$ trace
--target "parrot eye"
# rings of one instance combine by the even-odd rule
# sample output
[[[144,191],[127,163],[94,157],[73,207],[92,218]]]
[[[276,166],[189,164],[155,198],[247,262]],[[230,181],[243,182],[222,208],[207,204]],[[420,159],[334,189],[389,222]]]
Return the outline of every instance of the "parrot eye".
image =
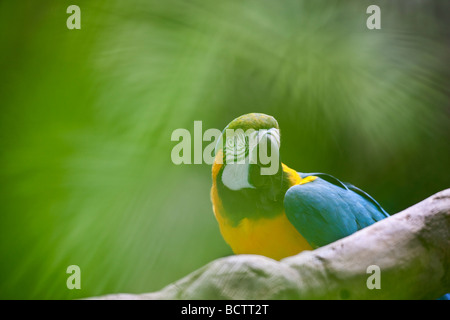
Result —
[[[243,135],[236,135],[227,139],[225,148],[226,158],[228,163],[235,163],[237,162],[242,163],[248,155],[249,151],[248,149],[249,141],[247,136]]]
[[[230,149],[233,149],[235,144],[234,137],[230,137],[232,138],[227,139],[227,142],[226,147]]]

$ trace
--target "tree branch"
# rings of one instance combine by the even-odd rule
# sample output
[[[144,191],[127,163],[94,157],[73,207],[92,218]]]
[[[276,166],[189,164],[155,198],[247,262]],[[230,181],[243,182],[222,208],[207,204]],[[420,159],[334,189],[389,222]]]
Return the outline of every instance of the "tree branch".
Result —
[[[446,189],[401,212],[374,224],[347,237],[313,251],[305,251],[295,256],[278,261],[255,255],[237,255],[216,260],[157,292],[134,295],[130,294],[115,294],[98,297],[93,299],[435,299],[450,291],[450,189]],[[371,264],[380,267],[380,289],[368,289],[366,283],[371,274],[366,271]]]

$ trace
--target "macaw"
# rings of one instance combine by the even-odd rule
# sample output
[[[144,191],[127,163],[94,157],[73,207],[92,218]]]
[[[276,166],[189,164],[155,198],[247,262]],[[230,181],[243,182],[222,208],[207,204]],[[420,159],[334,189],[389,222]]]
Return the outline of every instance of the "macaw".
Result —
[[[349,183],[345,183],[330,175],[321,173],[303,173],[295,171],[280,161],[280,133],[277,121],[271,116],[259,113],[252,113],[238,117],[228,124],[218,140],[214,162],[212,168],[212,181],[211,196],[214,214],[218,222],[221,234],[235,254],[254,254],[263,255],[277,260],[325,245],[351,234],[389,216],[387,212],[367,193]],[[263,174],[262,169],[267,168],[267,161],[263,161],[258,151],[264,144],[274,159],[276,170],[271,174]],[[236,160],[236,154],[245,161],[229,161]],[[251,137],[256,143],[249,143]]]

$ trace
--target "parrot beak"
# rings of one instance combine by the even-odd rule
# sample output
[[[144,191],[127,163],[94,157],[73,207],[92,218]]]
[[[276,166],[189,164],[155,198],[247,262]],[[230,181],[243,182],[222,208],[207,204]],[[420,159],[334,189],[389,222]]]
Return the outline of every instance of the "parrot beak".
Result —
[[[271,176],[276,175],[279,171],[281,161],[280,160],[280,138],[279,129],[273,128],[269,130],[263,130],[255,131],[255,135],[249,139],[250,157],[250,164],[257,164],[260,168],[260,175],[265,176]]]
[[[257,134],[258,136],[252,140],[258,142],[254,144],[250,143],[250,150],[249,154],[250,158],[249,175],[249,182],[257,188],[270,188],[270,197],[275,200],[282,186],[282,175],[280,155],[280,138],[278,129],[273,128],[269,130],[260,130]]]

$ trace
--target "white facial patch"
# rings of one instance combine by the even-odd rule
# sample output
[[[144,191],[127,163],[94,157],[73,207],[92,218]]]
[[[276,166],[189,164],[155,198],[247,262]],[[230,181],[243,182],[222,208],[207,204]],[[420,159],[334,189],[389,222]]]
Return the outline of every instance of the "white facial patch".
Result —
[[[222,176],[222,181],[224,185],[228,188],[232,190],[238,190],[246,188],[256,188],[250,184],[248,180],[249,170],[249,163],[243,164],[239,164],[235,163],[233,164],[229,164],[225,166]]]

